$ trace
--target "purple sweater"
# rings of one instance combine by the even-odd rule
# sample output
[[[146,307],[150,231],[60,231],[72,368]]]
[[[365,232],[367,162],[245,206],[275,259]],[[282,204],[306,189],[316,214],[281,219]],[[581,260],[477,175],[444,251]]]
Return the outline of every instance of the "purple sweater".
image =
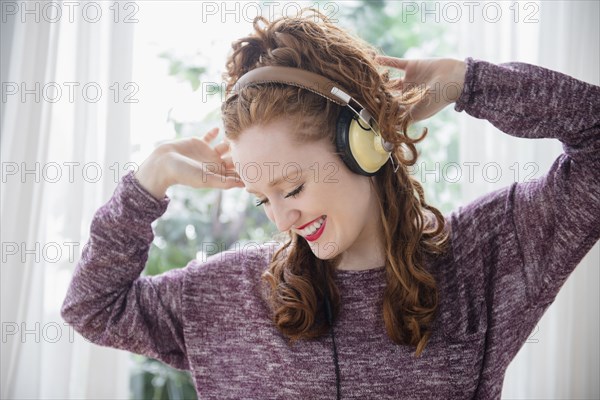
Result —
[[[507,134],[527,138],[555,138],[561,140],[564,150],[544,176],[534,181],[513,184],[483,196],[445,216],[451,228],[451,249],[442,257],[426,260],[426,265],[436,278],[440,289],[440,307],[431,338],[421,357],[415,359],[413,347],[395,345],[386,334],[382,317],[382,295],[385,284],[385,268],[356,271],[336,271],[341,298],[341,311],[334,323],[340,371],[342,399],[368,399],[499,399],[506,369],[575,267],[600,238],[600,88],[557,72],[524,63],[493,64],[469,58],[464,90],[454,109],[487,120]],[[61,311],[62,317],[91,342],[142,354],[192,372],[199,398],[237,399],[248,398],[336,398],[336,380],[330,336],[289,346],[287,339],[273,326],[261,288],[261,276],[277,244],[269,244],[219,253],[202,263],[193,259],[185,268],[172,270],[159,276],[141,276],[153,237],[151,223],[165,212],[170,198],[154,199],[129,172],[119,184],[112,198],[94,214],[89,241],[77,266]]]

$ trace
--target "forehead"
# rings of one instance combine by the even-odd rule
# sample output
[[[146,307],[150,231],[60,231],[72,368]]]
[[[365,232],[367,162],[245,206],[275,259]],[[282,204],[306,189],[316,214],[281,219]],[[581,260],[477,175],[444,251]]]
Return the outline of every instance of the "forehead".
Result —
[[[236,141],[231,143],[231,156],[236,170],[246,185],[247,190],[253,192],[252,188],[259,190],[270,187],[275,184],[298,182],[296,177],[300,174],[314,173],[317,169],[322,169],[322,164],[331,163],[333,159],[332,150],[325,142],[321,141],[300,143],[291,135],[295,134],[291,128],[285,121],[264,126],[254,126],[242,132]]]
[[[243,166],[243,164],[255,162],[266,163],[278,163],[311,159],[316,159],[330,153],[330,150],[323,141],[310,141],[300,142],[293,126],[284,120],[280,120],[264,126],[254,126],[243,131],[239,136],[236,141],[231,143],[231,152],[232,160]]]

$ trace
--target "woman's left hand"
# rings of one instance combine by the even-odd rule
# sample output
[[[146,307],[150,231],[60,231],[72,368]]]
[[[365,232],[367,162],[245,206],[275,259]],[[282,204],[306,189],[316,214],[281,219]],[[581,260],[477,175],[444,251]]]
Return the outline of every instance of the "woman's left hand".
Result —
[[[428,87],[431,92],[420,102],[414,105],[410,110],[412,118],[416,121],[423,120],[430,117],[458,99],[462,92],[466,70],[466,63],[460,60],[447,58],[433,59],[419,59],[413,60],[384,56],[377,56],[375,61],[382,65],[405,71],[404,77],[392,80],[398,90],[406,90],[416,86]]]

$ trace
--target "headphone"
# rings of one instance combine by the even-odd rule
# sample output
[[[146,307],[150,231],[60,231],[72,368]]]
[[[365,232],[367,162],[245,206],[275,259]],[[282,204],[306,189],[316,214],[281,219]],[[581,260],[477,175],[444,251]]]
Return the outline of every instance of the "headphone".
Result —
[[[381,137],[378,125],[370,113],[341,86],[321,75],[297,68],[277,66],[268,66],[254,69],[248,72],[238,79],[225,101],[227,103],[237,96],[240,90],[252,84],[273,83],[281,83],[309,90],[343,107],[336,122],[336,148],[347,167],[356,174],[367,176],[373,176],[382,168],[389,158],[394,166],[394,161],[391,153],[394,147],[393,143],[387,142]],[[341,381],[329,294],[326,286],[325,309],[331,335],[336,378],[336,398],[341,399]],[[394,173],[398,170],[399,165],[394,167]]]
[[[225,104],[237,96],[242,89],[252,84],[271,83],[281,83],[309,90],[343,107],[336,123],[336,150],[348,168],[355,173],[366,176],[374,176],[389,159],[393,162],[391,155],[394,145],[381,137],[378,125],[369,112],[344,89],[340,85],[321,75],[298,68],[278,66],[267,66],[254,69],[241,76],[226,99]]]

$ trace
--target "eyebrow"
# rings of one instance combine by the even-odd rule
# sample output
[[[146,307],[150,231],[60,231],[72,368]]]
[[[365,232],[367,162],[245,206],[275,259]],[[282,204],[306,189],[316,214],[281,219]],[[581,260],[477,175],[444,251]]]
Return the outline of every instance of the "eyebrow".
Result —
[[[286,177],[281,176],[276,179],[272,180],[274,181],[269,182],[269,187],[272,187],[280,185],[287,177]],[[250,189],[246,189],[247,192],[256,195],[260,194]],[[300,171],[298,171],[302,174],[305,170],[304,169],[300,169]]]

